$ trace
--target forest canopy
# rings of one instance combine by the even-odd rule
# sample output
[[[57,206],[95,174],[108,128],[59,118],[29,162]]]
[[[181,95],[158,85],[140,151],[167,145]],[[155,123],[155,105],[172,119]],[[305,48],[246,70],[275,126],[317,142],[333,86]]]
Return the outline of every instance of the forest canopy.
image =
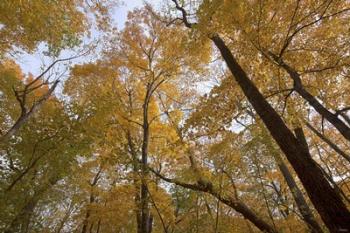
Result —
[[[185,0],[148,1],[128,11],[124,26],[120,27],[119,9],[128,1],[106,0],[0,0],[0,178],[0,232],[85,233],[247,233],[259,232],[278,233],[298,232],[327,233],[350,232],[350,2],[345,0]],[[32,71],[23,68],[23,58],[39,54],[44,65],[30,61]]]

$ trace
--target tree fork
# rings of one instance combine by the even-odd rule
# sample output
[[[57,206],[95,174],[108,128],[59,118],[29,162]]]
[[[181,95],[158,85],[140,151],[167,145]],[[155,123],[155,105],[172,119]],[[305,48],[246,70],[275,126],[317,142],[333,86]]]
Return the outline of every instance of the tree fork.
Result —
[[[293,134],[270,104],[266,100],[238,63],[229,49],[219,35],[216,34],[210,37],[219,50],[228,67],[236,81],[241,88],[247,98],[263,121],[272,136],[286,156],[303,184],[312,202],[328,228],[332,232],[343,232],[350,231],[350,214],[347,208],[338,194],[328,182],[323,175],[322,171],[317,165],[303,144]]]

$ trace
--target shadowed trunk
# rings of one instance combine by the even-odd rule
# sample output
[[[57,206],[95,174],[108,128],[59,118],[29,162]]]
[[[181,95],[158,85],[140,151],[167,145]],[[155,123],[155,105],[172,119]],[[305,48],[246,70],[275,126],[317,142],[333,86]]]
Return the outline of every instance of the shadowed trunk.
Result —
[[[312,106],[321,116],[329,121],[346,139],[350,141],[350,127],[344,122],[338,118],[338,114],[330,112],[327,108],[322,105],[318,99],[314,96],[303,86],[301,78],[299,73],[293,68],[282,60],[281,58],[270,52],[268,53],[276,63],[286,71],[294,82],[294,90]]]
[[[148,164],[148,158],[149,136],[149,130],[148,113],[148,109],[151,96],[152,85],[148,84],[145,98],[143,106],[143,126],[142,124],[143,132],[143,138],[141,152],[141,188],[140,186],[141,192],[141,198],[140,202],[141,212],[140,233],[151,233],[152,229],[153,218],[150,213],[149,206],[149,200],[147,184],[148,170],[147,168]]]
[[[308,226],[313,233],[323,233],[322,229],[315,219],[310,208],[309,207],[301,191],[297,185],[295,180],[293,176],[284,162],[282,157],[279,152],[274,147],[271,140],[267,139],[266,141],[265,139],[265,144],[270,152],[273,156],[291,192],[294,200],[301,214],[303,219],[308,225]],[[307,146],[306,142],[304,142],[306,147]]]
[[[308,224],[308,226],[313,233],[321,233],[323,232],[321,228],[315,219],[310,208],[309,207],[301,191],[297,185],[294,179],[287,166],[283,161],[280,155],[276,155],[275,157],[279,168],[290,190],[304,221]]]
[[[238,63],[224,42],[218,35],[213,35],[211,39],[219,50],[228,67],[236,81],[253,107],[264,123],[274,139],[284,153],[294,169],[305,188],[312,202],[330,231],[335,232],[350,231],[350,213],[339,195],[329,183],[324,176],[322,171],[317,165],[301,141],[297,139],[278,114],[266,100]]]
[[[342,150],[335,144],[323,134],[321,133],[310,124],[308,123],[306,123],[306,126],[315,134],[325,142],[336,152],[344,158],[349,162],[350,162],[350,155],[347,154]]]
[[[91,188],[89,200],[89,205],[93,204],[95,201],[95,196],[93,192],[93,189],[95,185],[96,187],[98,180],[99,182],[101,171],[102,173],[102,165],[100,165],[100,167],[98,171],[94,177],[91,183],[90,184],[90,188]],[[90,208],[88,205],[87,210],[85,216],[85,218],[83,222],[82,233],[86,233],[89,223],[89,219],[91,214],[90,212]]]

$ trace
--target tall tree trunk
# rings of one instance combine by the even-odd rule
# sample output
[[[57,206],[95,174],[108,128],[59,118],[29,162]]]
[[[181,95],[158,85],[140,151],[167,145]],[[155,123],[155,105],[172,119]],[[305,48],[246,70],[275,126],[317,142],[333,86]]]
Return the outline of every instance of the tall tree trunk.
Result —
[[[98,222],[96,232],[97,233],[101,232],[100,231],[101,223],[101,219],[99,219]]]
[[[257,176],[257,178],[258,182],[261,187],[261,192],[264,199],[264,200],[268,214],[271,220],[273,226],[276,231],[276,229],[275,221],[274,220],[272,211],[268,202],[268,199],[266,195],[266,191],[265,187],[263,183],[260,169],[260,165],[256,155],[254,152],[253,157],[253,162],[256,168],[258,178]]]
[[[332,232],[339,232],[350,231],[350,213],[339,195],[328,182],[324,176],[322,171],[311,157],[308,150],[304,147],[302,142],[297,139],[278,114],[262,95],[258,89],[235,59],[231,52],[219,35],[212,35],[211,39],[219,50],[228,67],[236,81],[253,107],[264,123],[274,139],[284,153],[294,169],[305,188],[312,202],[328,228]]]
[[[83,223],[83,225],[81,233],[85,233],[87,232],[87,228],[89,223],[90,214],[90,210],[88,209],[87,209]]]
[[[65,214],[59,224],[56,230],[54,231],[57,233],[61,233],[61,232],[65,225],[67,221],[71,215],[74,208],[73,200],[72,199],[67,210],[65,213]]]
[[[135,211],[134,211],[136,216],[137,230],[138,233],[142,232],[141,225],[141,213],[140,208],[141,204],[141,200],[140,193],[141,195],[139,181],[140,180],[139,173],[139,163],[137,153],[135,147],[130,131],[127,131],[126,134],[127,134],[128,146],[128,150],[132,158],[133,176],[133,183],[135,190],[134,195]]]
[[[148,158],[149,136],[149,130],[148,113],[149,101],[150,103],[152,85],[147,85],[147,89],[145,98],[143,106],[143,136],[141,152],[141,201],[141,220],[140,224],[141,224],[139,233],[151,233],[153,227],[149,224],[153,224],[153,219],[150,213],[149,208],[149,200],[147,183],[148,173]]]
[[[100,165],[98,172],[97,172],[92,181],[90,184],[90,189],[91,187],[89,201],[89,205],[93,204],[95,201],[95,196],[93,192],[93,189],[97,184],[100,178],[100,175],[102,171],[102,165]],[[83,221],[83,225],[81,233],[87,233],[87,229],[89,225],[89,219],[91,214],[90,207],[91,206],[88,206],[86,212],[85,217]]]
[[[272,154],[276,162],[278,167],[282,174],[292,194],[294,200],[301,214],[303,219],[307,224],[312,233],[323,233],[322,229],[315,219],[315,218],[304,197],[301,191],[297,185],[295,180],[293,176],[284,162],[282,157],[277,149],[275,149],[273,145],[271,140],[268,138],[269,139],[265,140],[265,144],[270,153]],[[264,130],[264,134],[266,132],[267,134],[266,130]],[[306,141],[303,142],[306,144]]]
[[[323,232],[321,228],[315,219],[310,208],[309,207],[301,191],[297,185],[294,179],[287,166],[283,161],[280,155],[277,153],[275,156],[277,164],[291,192],[295,202],[302,216],[304,221],[308,224],[308,226],[313,233],[321,233]]]

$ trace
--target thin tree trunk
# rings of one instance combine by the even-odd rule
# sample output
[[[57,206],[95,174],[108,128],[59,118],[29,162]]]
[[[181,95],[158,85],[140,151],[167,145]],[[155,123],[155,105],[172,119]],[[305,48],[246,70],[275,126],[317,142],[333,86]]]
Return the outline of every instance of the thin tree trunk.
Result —
[[[150,233],[151,227],[149,224],[152,224],[149,208],[149,202],[148,191],[146,181],[147,183],[148,171],[147,169],[148,159],[149,132],[148,113],[148,107],[150,99],[151,85],[147,85],[147,90],[143,106],[143,138],[141,152],[141,220],[140,233]]]
[[[7,230],[5,230],[5,233],[11,233],[18,232],[23,233],[27,232],[27,229],[29,225],[31,216],[39,200],[38,198],[32,198],[21,210],[11,223]]]
[[[92,222],[90,226],[89,233],[92,233],[94,225],[94,222]]]
[[[70,57],[66,58],[58,59],[53,62],[40,74],[36,77],[32,81],[25,85],[24,90],[23,89],[19,95],[18,91],[14,90],[16,98],[20,105],[21,109],[21,113],[20,115],[12,127],[6,132],[0,136],[0,144],[5,142],[17,133],[20,128],[38,111],[49,98],[55,90],[60,81],[58,80],[54,81],[52,85],[45,94],[44,94],[31,106],[29,110],[27,109],[26,104],[26,99],[28,94],[41,87],[44,83],[35,87],[32,86],[40,81],[57,63],[69,61],[77,58],[86,54],[88,52]]]
[[[98,172],[97,172],[92,181],[90,184],[90,189],[91,187],[89,201],[89,205],[93,204],[95,201],[95,196],[93,192],[94,185],[95,186],[96,186],[100,178],[100,175],[102,171],[102,165],[100,165]],[[81,233],[86,233],[88,228],[90,215],[91,215],[90,206],[88,206],[86,212],[85,217],[83,221],[83,225]]]
[[[312,212],[303,196],[302,192],[301,191],[297,185],[293,177],[285,163],[283,161],[279,154],[276,154],[276,161],[281,172],[290,190],[304,221],[308,224],[308,226],[313,233],[321,233],[323,232],[321,228],[315,219],[312,213]]]
[[[326,108],[309,92],[305,89],[302,83],[300,75],[296,70],[287,64],[280,58],[271,52],[267,53],[271,56],[274,61],[286,71],[294,82],[294,90],[310,104],[319,114],[330,122],[344,137],[345,138],[350,141],[350,127],[347,126],[342,120],[338,118],[338,115],[331,112]]]
[[[141,203],[141,199],[140,194],[141,194],[140,190],[139,179],[139,163],[136,150],[131,135],[130,130],[125,133],[127,134],[128,146],[129,152],[132,158],[133,174],[133,184],[135,188],[134,199],[135,204],[136,208],[135,211],[137,227],[137,231],[138,233],[142,232],[141,225],[141,207],[140,209]]]
[[[310,124],[308,123],[306,123],[306,126],[314,133],[325,142],[336,152],[344,158],[349,162],[350,162],[350,155],[347,154],[342,150],[335,144],[323,134],[321,133]]]
[[[73,201],[72,199],[71,201],[66,212],[65,213],[65,214],[59,224],[56,230],[55,231],[56,233],[60,233],[62,230],[66,222],[70,216],[72,212],[74,206]]]
[[[257,158],[255,153],[254,152],[253,157],[254,164],[257,170],[258,179],[259,179],[258,183],[260,184],[262,193],[266,207],[267,211],[272,223],[273,228],[274,226],[275,232],[276,230],[277,232],[276,227],[272,212],[270,208],[266,194],[266,190],[264,185],[262,179],[260,168],[260,165]]]
[[[271,140],[267,139],[265,143],[269,151],[273,156],[292,194],[294,200],[303,218],[303,219],[307,224],[311,231],[311,232],[316,233],[323,233],[322,229],[315,219],[315,218],[304,197],[301,191],[297,185],[293,176],[284,162],[282,157],[279,152],[274,147]],[[304,141],[305,146],[307,146],[306,142],[304,137],[304,139],[300,139]]]
[[[99,219],[98,222],[96,232],[97,233],[101,232],[100,231],[101,223],[101,219]]]
[[[275,201],[276,205],[278,205],[278,208],[281,215],[286,219],[288,218],[289,214],[289,209],[288,207],[287,200],[283,195],[280,188],[277,187],[274,181],[273,182],[272,180],[271,185],[273,189],[277,195],[278,200]],[[287,207],[286,211],[280,208],[280,205],[282,205],[282,207]]]
[[[14,186],[31,170],[44,155],[44,154],[40,156],[39,156],[36,158],[34,160],[29,166],[28,164],[28,167],[17,176],[11,183],[5,191],[7,192],[11,191]]]

